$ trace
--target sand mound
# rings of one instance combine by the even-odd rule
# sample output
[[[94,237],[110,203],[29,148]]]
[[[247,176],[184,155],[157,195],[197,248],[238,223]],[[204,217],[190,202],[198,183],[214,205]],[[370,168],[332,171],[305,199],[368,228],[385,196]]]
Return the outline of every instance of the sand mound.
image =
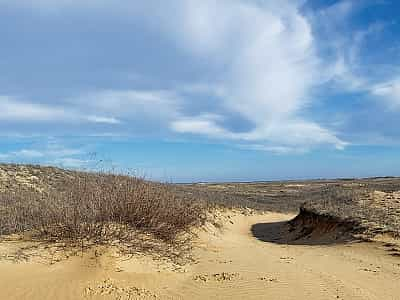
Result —
[[[359,225],[356,221],[344,220],[334,216],[318,214],[318,213],[302,208],[297,216],[293,219],[286,222],[264,223],[260,223],[253,225],[251,229],[254,236],[260,240],[267,242],[272,242],[280,244],[292,244],[315,245],[321,245],[348,242],[357,240],[356,235],[362,231]]]

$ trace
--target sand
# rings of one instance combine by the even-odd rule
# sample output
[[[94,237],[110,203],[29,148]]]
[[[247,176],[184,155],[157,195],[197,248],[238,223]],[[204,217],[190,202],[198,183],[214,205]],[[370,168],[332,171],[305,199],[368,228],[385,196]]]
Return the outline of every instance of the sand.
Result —
[[[32,300],[59,299],[277,299],[364,299],[395,300],[400,299],[400,260],[385,241],[364,243],[308,243],[290,244],[269,242],[254,236],[251,230],[253,225],[286,221],[294,216],[272,213],[251,215],[229,212],[220,218],[224,225],[221,229],[210,224],[199,230],[193,253],[194,262],[182,267],[169,262],[158,261],[143,255],[128,257],[118,256],[113,250],[103,251],[94,250],[67,258],[57,252],[53,257],[29,257],[27,262],[16,262],[10,257],[0,260],[0,299],[28,299]],[[0,243],[0,254],[4,255],[19,247],[17,242]]]

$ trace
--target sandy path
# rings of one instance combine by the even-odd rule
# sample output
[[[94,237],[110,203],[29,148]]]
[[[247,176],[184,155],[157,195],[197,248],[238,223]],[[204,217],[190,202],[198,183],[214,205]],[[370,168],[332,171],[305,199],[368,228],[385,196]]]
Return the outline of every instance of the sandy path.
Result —
[[[201,232],[194,251],[195,263],[175,271],[174,266],[163,263],[158,263],[146,257],[122,260],[109,253],[98,258],[91,253],[54,264],[50,266],[34,262],[17,264],[8,262],[0,262],[0,299],[169,299],[333,299],[359,299],[400,300],[400,258],[391,256],[385,250],[383,244],[375,243],[363,243],[340,245],[282,245],[260,241],[252,236],[250,228],[254,224],[287,220],[292,216],[268,213],[263,215],[247,216],[235,214],[225,218],[226,224],[221,231],[212,226]]]

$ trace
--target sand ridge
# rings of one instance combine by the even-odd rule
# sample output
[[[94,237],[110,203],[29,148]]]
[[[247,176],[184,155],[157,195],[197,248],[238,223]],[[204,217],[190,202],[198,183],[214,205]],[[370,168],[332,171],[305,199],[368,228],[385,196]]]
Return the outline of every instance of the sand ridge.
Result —
[[[208,224],[197,232],[198,238],[194,241],[193,262],[184,266],[178,266],[171,262],[155,260],[145,255],[138,255],[130,258],[119,255],[112,250],[99,252],[94,250],[74,255],[67,258],[63,257],[51,264],[43,263],[43,260],[31,259],[19,262],[4,259],[0,260],[0,299],[182,299],[343,299],[400,299],[400,258],[391,255],[387,243],[381,242],[371,243],[308,244],[291,245],[263,241],[253,236],[251,229],[253,225],[288,221],[295,216],[274,213],[256,214],[245,214],[238,212],[226,212],[219,216],[219,222],[223,223],[222,227]],[[2,243],[0,249],[3,254],[11,244]]]

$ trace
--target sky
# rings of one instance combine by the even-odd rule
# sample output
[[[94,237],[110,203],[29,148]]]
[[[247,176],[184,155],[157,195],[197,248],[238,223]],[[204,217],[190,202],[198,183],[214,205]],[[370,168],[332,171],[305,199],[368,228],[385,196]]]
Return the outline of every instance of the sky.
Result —
[[[395,0],[171,0],[129,1],[125,0],[0,0],[0,162],[44,164],[76,169],[100,169],[131,173],[154,180],[173,182],[212,181],[238,181],[385,176],[400,176],[400,2]]]

